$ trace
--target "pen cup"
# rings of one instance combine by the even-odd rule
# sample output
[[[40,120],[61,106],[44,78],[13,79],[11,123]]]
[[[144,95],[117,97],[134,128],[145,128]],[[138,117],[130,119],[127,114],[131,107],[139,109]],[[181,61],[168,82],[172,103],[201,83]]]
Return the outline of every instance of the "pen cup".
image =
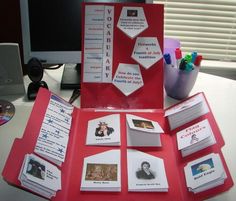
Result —
[[[176,99],[183,99],[187,97],[191,91],[194,85],[198,75],[199,69],[198,67],[194,67],[194,69],[193,70],[189,72],[184,70],[181,70],[177,68],[170,65],[164,64],[164,85],[166,93],[169,96]]]

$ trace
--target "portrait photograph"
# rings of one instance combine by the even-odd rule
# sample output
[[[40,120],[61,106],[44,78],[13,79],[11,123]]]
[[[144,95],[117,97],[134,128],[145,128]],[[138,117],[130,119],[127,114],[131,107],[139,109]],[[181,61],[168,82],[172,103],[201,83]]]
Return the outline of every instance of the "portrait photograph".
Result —
[[[136,172],[136,178],[139,179],[148,180],[155,179],[155,172],[152,170],[150,162],[146,161],[143,161],[138,168]]]

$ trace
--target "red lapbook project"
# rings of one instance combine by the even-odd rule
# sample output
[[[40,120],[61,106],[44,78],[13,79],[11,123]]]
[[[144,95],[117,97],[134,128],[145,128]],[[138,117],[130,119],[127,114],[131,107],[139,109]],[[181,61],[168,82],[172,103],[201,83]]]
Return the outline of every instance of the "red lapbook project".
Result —
[[[83,52],[82,57],[81,108],[136,108],[144,109],[155,108],[163,108],[163,21],[164,9],[163,5],[154,4],[128,3],[95,3],[88,3],[83,4],[82,27],[82,48]]]
[[[224,147],[224,141],[210,108],[203,93],[199,93],[165,110],[160,109],[148,110],[102,110],[73,108],[72,119],[66,155],[65,159],[61,166],[57,166],[61,173],[61,190],[56,191],[56,196],[51,199],[55,201],[82,200],[90,201],[97,200],[105,201],[112,200],[120,201],[129,200],[143,201],[145,199],[150,201],[159,200],[166,201],[173,200],[180,201],[203,200],[228,190],[233,186],[233,182],[220,148]],[[10,184],[25,189],[21,184],[18,178],[26,154],[34,153],[35,148],[37,141],[48,107],[51,98],[53,94],[49,91],[45,89],[40,89],[32,111],[22,138],[20,139],[15,139],[2,173],[3,178]],[[116,150],[120,151],[120,189],[116,192],[81,191],[84,159],[86,158],[110,150]],[[166,192],[133,192],[127,191],[130,185],[128,179],[128,173],[127,169],[130,161],[127,161],[127,153],[129,149],[133,149],[163,160],[168,186]],[[224,174],[220,176],[222,183],[215,186],[211,186],[208,190],[200,188],[201,192],[195,193],[189,191],[187,185],[185,172],[185,168],[191,162],[209,154],[217,154],[222,163],[222,169],[224,169]],[[106,121],[111,121],[111,115],[119,115],[119,122],[114,125],[115,130],[119,130],[120,138],[118,144],[114,146],[101,145],[88,145],[89,125],[94,120],[100,121],[101,118],[109,116]],[[127,130],[129,125],[127,122],[127,115],[137,122],[142,120],[145,124],[147,130],[154,128],[157,122],[159,126],[160,136],[161,145],[153,146],[148,146],[149,142],[147,140],[146,145],[139,146],[139,144],[128,145]],[[209,123],[210,133],[215,140],[213,144],[192,153],[187,156],[183,157],[178,149],[182,142],[176,139],[180,136],[181,140],[193,133],[196,134],[200,141],[201,136],[196,133],[201,132],[207,125],[200,127],[205,120]],[[199,179],[207,171],[209,175],[217,169],[211,165],[212,171],[200,169],[203,173],[197,173],[193,171],[201,171],[193,165],[191,166],[193,175],[197,175],[194,179]],[[140,124],[133,124],[138,127],[144,129]],[[197,148],[205,144],[201,143]],[[138,136],[141,133],[134,133]],[[145,138],[149,138],[149,133]],[[137,143],[132,140],[131,143]],[[190,142],[186,141],[184,145]]]

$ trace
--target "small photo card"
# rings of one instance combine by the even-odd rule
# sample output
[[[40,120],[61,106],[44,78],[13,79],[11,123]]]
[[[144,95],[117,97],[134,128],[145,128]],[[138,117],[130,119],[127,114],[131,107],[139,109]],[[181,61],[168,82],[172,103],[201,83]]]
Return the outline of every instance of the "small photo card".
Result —
[[[172,130],[189,122],[203,115],[208,113],[210,111],[203,93],[200,93],[182,102],[171,108],[166,110],[165,115],[168,119],[170,126],[171,130]]]
[[[224,182],[227,177],[226,173],[225,171],[220,157],[219,154],[212,153],[203,157],[188,163],[184,168],[185,175],[187,186],[189,190],[195,193],[198,193],[215,187],[224,184]]]
[[[104,152],[91,156],[85,158],[84,160],[82,177],[81,186],[81,191],[101,191],[108,192],[110,191],[117,192],[121,191],[121,179],[120,158],[120,150],[111,150]]]
[[[163,159],[135,150],[131,149],[128,149],[127,152],[128,175],[128,191],[145,192],[167,192],[169,187],[168,188],[168,183],[165,170],[164,161]]]
[[[61,171],[55,166],[37,156],[33,154],[26,154],[24,159],[18,179],[20,180],[22,186],[38,194],[47,198],[50,198],[56,195],[56,191],[61,190]]]
[[[216,143],[215,137],[212,130],[208,120],[206,119],[205,119],[176,133],[177,134],[177,138],[178,150],[180,150],[183,157],[191,154],[210,146]]]
[[[120,145],[120,115],[118,114],[111,114],[113,115],[109,115],[94,119],[88,121],[87,136],[86,145],[98,145],[115,146]]]
[[[130,146],[155,146],[160,147],[161,145],[161,141],[160,134],[165,132],[164,131],[159,124],[160,123],[131,114],[127,114],[126,116],[127,134],[127,145]]]

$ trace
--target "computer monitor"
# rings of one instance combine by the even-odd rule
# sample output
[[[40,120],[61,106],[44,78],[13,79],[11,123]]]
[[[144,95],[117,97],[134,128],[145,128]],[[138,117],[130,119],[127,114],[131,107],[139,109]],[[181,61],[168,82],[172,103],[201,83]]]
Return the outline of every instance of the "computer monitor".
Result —
[[[81,2],[125,2],[148,3],[152,3],[152,0],[20,0],[22,30],[23,44],[24,62],[26,65],[32,57],[36,57],[38,59],[44,64],[77,64],[73,66],[65,66],[61,84],[61,88],[78,88],[80,84],[80,76],[81,52]]]

